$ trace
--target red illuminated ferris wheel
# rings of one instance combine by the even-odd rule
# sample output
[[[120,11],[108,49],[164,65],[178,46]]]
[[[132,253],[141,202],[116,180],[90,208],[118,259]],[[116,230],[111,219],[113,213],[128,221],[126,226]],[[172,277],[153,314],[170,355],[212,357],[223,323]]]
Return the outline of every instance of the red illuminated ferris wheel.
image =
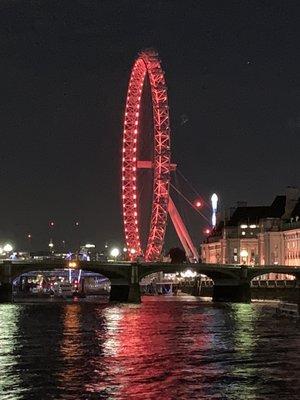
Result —
[[[122,160],[122,199],[125,240],[131,259],[135,259],[139,255],[143,255],[145,261],[155,261],[159,259],[163,246],[167,223],[168,213],[169,213],[177,233],[185,249],[189,249],[189,253],[196,259],[198,255],[181,218],[169,194],[170,184],[170,171],[176,167],[171,162],[170,139],[170,124],[166,82],[158,55],[154,50],[146,50],[139,54],[132,69],[127,94],[123,135]],[[153,169],[153,183],[150,225],[146,248],[142,248],[139,224],[140,219],[138,201],[139,194],[138,181],[138,169]],[[151,94],[153,125],[153,155],[151,160],[138,160],[138,148],[141,134],[140,117],[141,106],[146,76],[148,76]]]

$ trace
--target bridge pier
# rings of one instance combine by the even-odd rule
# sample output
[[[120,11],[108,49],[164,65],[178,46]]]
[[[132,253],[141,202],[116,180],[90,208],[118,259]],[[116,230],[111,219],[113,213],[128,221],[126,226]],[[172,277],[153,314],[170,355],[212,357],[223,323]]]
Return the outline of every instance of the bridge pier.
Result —
[[[129,289],[129,285],[116,285],[112,284],[111,286],[110,297],[110,301],[122,302],[126,302],[128,301]]]
[[[251,294],[250,283],[246,282],[243,282],[239,284],[230,284],[228,283],[221,285],[216,282],[213,287],[213,296],[212,298],[214,302],[224,302],[247,303],[251,303]]]
[[[4,283],[0,283],[0,303],[8,303],[12,302],[12,284],[9,282],[2,282]]]
[[[110,297],[110,301],[112,301],[124,303],[128,302],[131,303],[140,303],[141,300],[140,287],[138,283],[133,283],[135,284],[125,285],[116,285],[112,284],[111,286]]]
[[[140,287],[139,282],[139,268],[137,264],[131,264],[128,273],[128,283],[124,282],[116,281],[111,280],[111,284],[110,301],[125,302],[136,303],[140,303],[141,299]]]

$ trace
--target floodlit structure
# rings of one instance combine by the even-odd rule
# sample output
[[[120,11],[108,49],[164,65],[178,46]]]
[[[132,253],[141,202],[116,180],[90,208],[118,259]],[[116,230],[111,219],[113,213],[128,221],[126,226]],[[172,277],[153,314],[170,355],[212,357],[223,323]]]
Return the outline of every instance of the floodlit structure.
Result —
[[[231,210],[230,215],[218,222],[215,228],[201,245],[201,258],[203,262],[208,263],[219,264],[273,265],[300,266],[300,192],[295,188],[288,188],[285,195],[277,196],[270,206],[261,206],[249,207],[244,203]]]
[[[198,259],[198,253],[169,194],[171,170],[177,167],[171,163],[170,132],[170,122],[166,82],[160,61],[157,52],[153,50],[147,50],[140,53],[134,63],[131,73],[127,94],[123,134],[122,161],[122,204],[125,240],[131,261],[142,255],[146,261],[155,261],[160,259],[163,246],[169,212],[174,226],[189,259]],[[140,111],[143,93],[143,89],[146,76],[149,78],[152,104],[154,152],[152,160],[138,160],[139,137],[143,131],[140,125]],[[153,170],[153,185],[152,206],[148,238],[146,248],[142,246],[139,229],[140,217],[138,203],[139,194],[138,181],[138,172],[141,168]]]

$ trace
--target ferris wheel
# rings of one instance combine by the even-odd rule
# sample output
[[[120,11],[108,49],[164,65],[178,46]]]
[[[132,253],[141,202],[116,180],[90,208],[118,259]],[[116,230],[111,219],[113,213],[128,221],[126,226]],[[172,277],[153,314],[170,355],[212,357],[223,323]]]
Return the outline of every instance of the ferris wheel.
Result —
[[[138,54],[132,69],[128,87],[124,121],[122,151],[122,205],[125,241],[131,260],[133,260],[142,255],[146,262],[159,260],[162,252],[168,219],[169,215],[189,260],[198,260],[199,256],[197,251],[179,213],[170,195],[171,177],[171,171],[176,169],[176,164],[171,164],[170,123],[167,89],[164,73],[157,52],[153,50],[145,50]],[[141,118],[141,110],[142,100],[145,93],[145,83],[146,77],[149,81],[152,107],[153,129],[152,137],[153,141],[153,153],[150,159],[139,159],[139,146],[142,133]],[[140,230],[140,222],[143,217],[140,212],[138,201],[140,192],[138,174],[141,169],[151,169],[153,176],[151,209],[149,227],[146,244],[142,245]]]

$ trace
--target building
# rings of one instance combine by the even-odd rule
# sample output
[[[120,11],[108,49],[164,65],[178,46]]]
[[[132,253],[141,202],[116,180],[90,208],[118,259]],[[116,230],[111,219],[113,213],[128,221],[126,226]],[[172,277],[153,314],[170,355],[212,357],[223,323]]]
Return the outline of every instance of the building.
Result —
[[[288,187],[285,195],[277,196],[269,206],[249,206],[245,203],[238,203],[236,207],[231,209],[227,218],[220,220],[216,227],[201,245],[201,258],[203,262],[208,263],[234,264],[257,265],[281,265],[300,266],[300,192],[298,188]]]

